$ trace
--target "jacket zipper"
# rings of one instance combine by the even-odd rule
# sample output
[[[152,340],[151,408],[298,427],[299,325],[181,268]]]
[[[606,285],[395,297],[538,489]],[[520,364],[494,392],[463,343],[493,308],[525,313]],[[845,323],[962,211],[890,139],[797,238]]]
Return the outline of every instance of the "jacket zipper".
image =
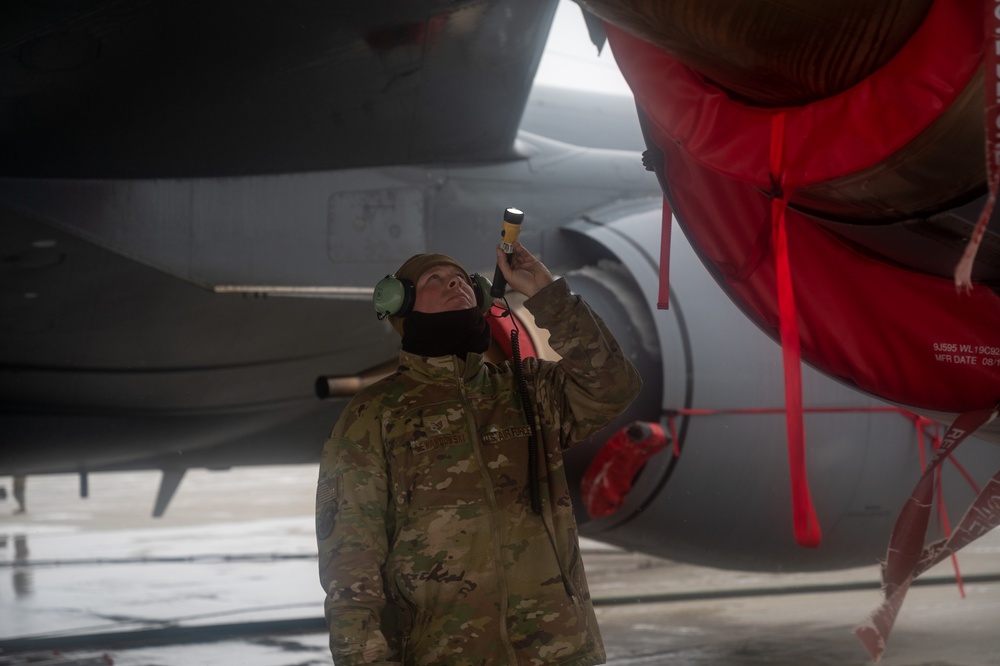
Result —
[[[466,394],[464,380],[459,377],[458,386],[463,406],[465,410],[467,426],[470,430],[472,446],[481,474],[484,480],[484,486],[490,508],[492,538],[494,554],[494,560],[496,564],[500,601],[500,615],[499,628],[502,642],[511,666],[518,664],[517,656],[510,638],[507,623],[509,596],[501,543],[500,514],[493,487],[480,447],[476,425]]]

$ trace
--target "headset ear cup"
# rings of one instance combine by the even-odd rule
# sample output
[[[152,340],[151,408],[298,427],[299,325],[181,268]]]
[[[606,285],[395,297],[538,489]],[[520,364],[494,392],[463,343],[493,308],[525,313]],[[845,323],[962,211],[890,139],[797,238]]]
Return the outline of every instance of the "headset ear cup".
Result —
[[[379,320],[389,316],[406,316],[413,307],[415,300],[415,287],[411,281],[403,279],[397,279],[392,275],[388,275],[377,283],[373,291],[373,304]]]
[[[484,314],[489,312],[492,308],[494,300],[490,293],[492,286],[492,282],[487,278],[475,272],[471,277],[473,281],[476,294],[477,303]]]

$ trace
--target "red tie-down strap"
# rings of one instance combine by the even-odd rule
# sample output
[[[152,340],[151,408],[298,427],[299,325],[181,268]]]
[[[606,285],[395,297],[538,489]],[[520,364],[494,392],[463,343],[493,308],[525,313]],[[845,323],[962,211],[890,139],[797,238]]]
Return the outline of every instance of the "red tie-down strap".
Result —
[[[972,288],[972,270],[977,253],[995,205],[1000,177],[1000,116],[1000,0],[985,0],[984,70],[985,100],[986,168],[988,176],[988,197],[961,259],[956,267],[954,276],[956,288],[960,293],[968,293]]]
[[[775,260],[781,341],[783,358],[786,410],[786,428],[790,470],[794,537],[798,544],[805,547],[819,547],[821,540],[821,531],[809,489],[806,467],[803,417],[802,411],[801,355],[796,306],[789,261],[785,221],[789,193],[784,191],[784,156],[785,112],[772,114],[770,153],[770,169],[773,190],[771,198],[772,248]]]
[[[890,539],[886,560],[883,566],[883,589],[885,600],[866,622],[854,630],[856,635],[876,662],[881,658],[888,638],[911,583],[919,575],[1000,524],[1000,473],[993,477],[977,497],[955,531],[944,539],[924,547],[939,466],[967,437],[996,417],[1000,402],[994,408],[963,413],[955,421],[944,438],[931,463],[925,470],[910,498],[900,513]]]
[[[911,415],[918,428],[920,461],[922,473],[926,471],[927,466],[924,430],[933,431],[931,438],[931,449],[936,453],[943,444],[939,423],[925,417]],[[937,487],[938,525],[938,530],[944,532],[946,538],[951,536],[951,527],[944,499],[943,469],[939,466],[935,473],[935,482]],[[974,494],[978,495],[981,491],[977,483],[962,465],[952,455],[947,458],[969,485]],[[958,561],[957,553],[952,553],[951,558],[957,586],[961,597],[965,598],[964,583]]]

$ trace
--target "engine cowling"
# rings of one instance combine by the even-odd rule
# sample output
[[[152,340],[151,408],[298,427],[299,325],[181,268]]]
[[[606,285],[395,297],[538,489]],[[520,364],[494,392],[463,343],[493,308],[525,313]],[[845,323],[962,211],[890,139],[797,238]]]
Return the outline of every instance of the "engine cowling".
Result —
[[[591,518],[581,501],[575,506],[582,533],[601,541],[678,560],[724,568],[770,571],[809,571],[874,564],[883,556],[895,520],[919,476],[936,424],[850,388],[806,366],[803,371],[808,480],[823,533],[822,545],[812,550],[799,547],[793,538],[781,349],[723,294],[684,236],[674,228],[670,257],[670,309],[655,310],[658,261],[661,211],[655,202],[643,211],[633,207],[594,212],[562,229],[554,242],[546,242],[548,264],[562,267],[573,291],[582,295],[601,315],[643,376],[643,395],[612,426],[569,452],[565,468],[576,488],[610,437],[636,419],[658,423],[672,436],[666,448],[643,465],[620,509],[607,516]],[[1000,463],[1000,448],[979,440],[969,440],[955,458],[979,482]],[[975,495],[955,465],[945,465],[943,489],[953,520]],[[536,348],[545,349],[545,340],[528,321]]]

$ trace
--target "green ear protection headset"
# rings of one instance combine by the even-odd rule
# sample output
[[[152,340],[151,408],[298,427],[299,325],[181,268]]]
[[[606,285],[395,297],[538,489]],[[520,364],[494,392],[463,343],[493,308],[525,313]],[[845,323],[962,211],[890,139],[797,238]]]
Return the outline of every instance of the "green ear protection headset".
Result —
[[[411,312],[416,300],[416,287],[411,280],[397,278],[393,275],[388,275],[377,283],[373,292],[373,304],[377,315],[380,320],[390,316],[404,317]],[[489,279],[475,272],[471,277],[471,284],[476,295],[477,303],[484,314],[489,312],[495,299],[489,294],[493,284]]]

